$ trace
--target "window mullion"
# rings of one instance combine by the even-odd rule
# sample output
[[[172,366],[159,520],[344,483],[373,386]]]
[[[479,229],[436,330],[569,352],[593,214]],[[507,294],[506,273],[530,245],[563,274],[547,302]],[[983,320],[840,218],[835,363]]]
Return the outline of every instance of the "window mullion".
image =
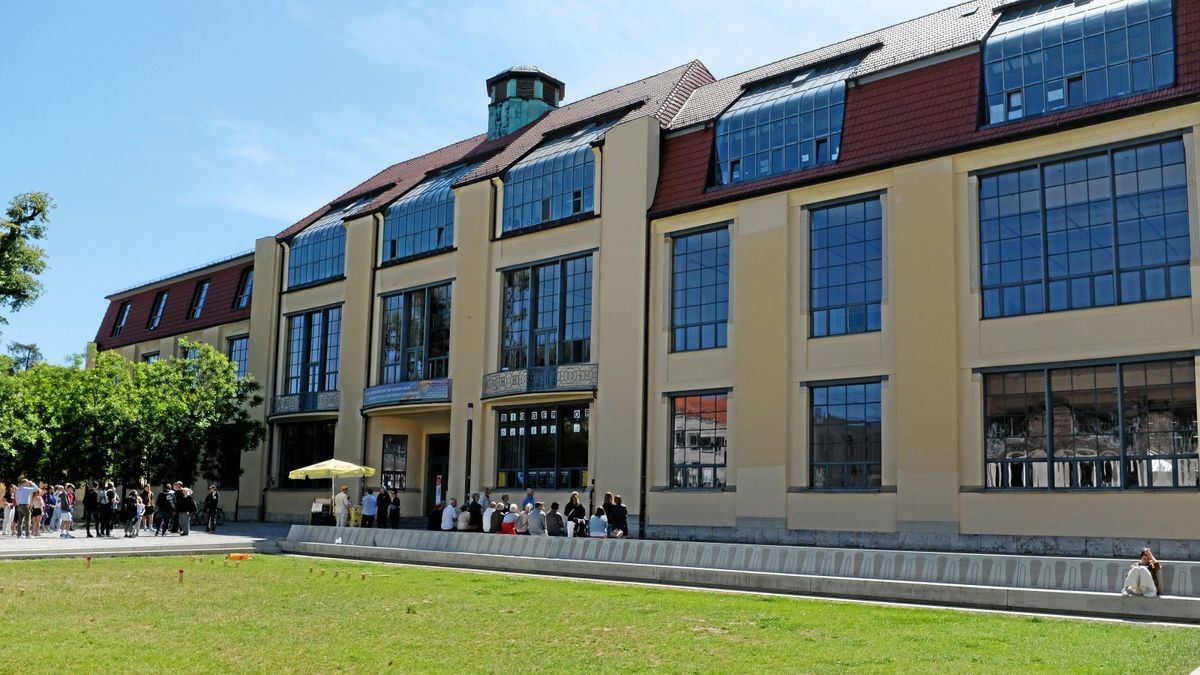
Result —
[[[422,317],[423,324],[422,329],[423,340],[420,349],[420,361],[422,365],[422,377],[425,378],[429,376],[429,365],[427,361],[429,350],[429,333],[431,310],[431,295],[429,287],[417,292],[423,293],[423,303],[424,311]]]
[[[536,362],[536,337],[538,313],[537,309],[540,298],[538,292],[540,276],[539,268],[531,265],[528,276],[528,298],[526,307],[527,327],[527,340],[526,351],[527,355],[526,368],[531,370]]]
[[[1042,271],[1042,292],[1043,298],[1042,313],[1049,313],[1051,308],[1049,287],[1050,281],[1048,262],[1048,220],[1045,195],[1046,191],[1044,163],[1037,163],[1039,186],[1040,223],[1042,247],[1041,255]],[[1047,389],[1050,382],[1047,380]],[[1021,302],[1024,303],[1024,297]]]
[[[1116,365],[1117,391],[1117,420],[1119,447],[1120,473],[1121,484],[1119,488],[1123,490],[1128,488],[1126,452],[1124,410],[1123,365],[1119,361]]]
[[[1055,448],[1054,427],[1053,387],[1051,377],[1052,370],[1048,368],[1043,370],[1045,415],[1048,421],[1046,437],[1047,455],[1046,459],[1047,467],[1047,489],[1053,490],[1055,486],[1054,479],[1054,464],[1053,460]]]
[[[1110,213],[1112,252],[1113,298],[1113,306],[1122,304],[1120,264],[1120,248],[1118,244],[1118,218],[1116,201],[1116,178],[1115,171],[1114,150],[1110,148],[1106,154],[1108,164],[1110,188]]]

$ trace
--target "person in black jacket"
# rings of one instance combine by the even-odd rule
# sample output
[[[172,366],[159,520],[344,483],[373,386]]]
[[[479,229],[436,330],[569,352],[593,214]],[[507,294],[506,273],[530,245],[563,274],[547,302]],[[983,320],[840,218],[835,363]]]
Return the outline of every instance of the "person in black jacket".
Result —
[[[83,500],[83,509],[84,519],[88,539],[93,537],[91,530],[94,520],[97,528],[97,536],[100,532],[99,523],[97,517],[97,509],[98,497],[96,489],[98,486],[97,482],[90,485],[85,485],[85,494]]]
[[[586,509],[582,504],[578,492],[572,492],[569,501],[566,506],[564,512],[568,527],[574,528],[576,536],[583,536],[586,532],[586,525],[588,518]]]
[[[217,486],[214,484],[209,486],[209,491],[204,500],[204,509],[206,529],[206,533],[215,533],[216,529],[216,516],[217,512],[220,507],[220,498],[217,490]]]
[[[606,509],[606,514],[608,512],[610,536],[623,537],[628,536],[628,509],[623,503],[622,497],[616,494],[611,510]]]
[[[112,526],[114,521],[119,515],[120,499],[111,480],[106,482],[104,487],[98,498],[97,510],[98,520],[98,537],[112,537]]]
[[[399,496],[394,488],[390,492],[390,502],[388,512],[388,521],[390,529],[398,529],[400,526],[400,518],[401,512]]]
[[[180,532],[179,513],[179,505],[182,504],[184,495],[184,490],[182,482],[176,481],[173,486],[175,495],[176,510],[173,517],[171,527],[171,532]]]
[[[377,516],[375,520],[375,526],[381,529],[386,528],[388,520],[388,513],[391,501],[388,490],[386,488],[381,488],[379,496],[377,498]]]
[[[166,536],[172,522],[175,508],[175,494],[169,485],[165,485],[162,491],[158,494],[155,504],[155,536]]]

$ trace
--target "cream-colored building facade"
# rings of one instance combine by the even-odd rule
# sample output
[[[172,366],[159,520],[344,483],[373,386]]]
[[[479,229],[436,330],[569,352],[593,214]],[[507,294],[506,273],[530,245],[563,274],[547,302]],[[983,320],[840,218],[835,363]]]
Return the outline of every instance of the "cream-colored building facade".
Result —
[[[969,547],[970,535],[986,536],[991,547],[1002,537],[1198,540],[1200,527],[1191,516],[1200,506],[1200,494],[1193,488],[1179,491],[989,490],[984,476],[984,373],[997,368],[1114,361],[1130,357],[1193,357],[1200,344],[1195,132],[1200,121],[1200,106],[1191,104],[1067,131],[950,155],[654,220],[651,280],[651,494],[647,510],[652,531],[662,535],[834,542],[863,541],[902,546],[906,540]],[[1191,298],[981,320],[978,173],[1061,155],[1069,156],[1164,135],[1182,137],[1186,149],[1191,246]],[[879,195],[883,217],[883,291],[880,331],[811,338],[809,295],[809,208],[865,195]],[[811,488],[810,385],[865,379],[882,382],[882,486],[872,490],[824,490]],[[727,348],[688,352],[671,352],[669,303],[672,236],[712,225],[728,226],[730,242],[729,340]],[[728,485],[723,491],[673,490],[668,487],[669,393],[728,390]]]

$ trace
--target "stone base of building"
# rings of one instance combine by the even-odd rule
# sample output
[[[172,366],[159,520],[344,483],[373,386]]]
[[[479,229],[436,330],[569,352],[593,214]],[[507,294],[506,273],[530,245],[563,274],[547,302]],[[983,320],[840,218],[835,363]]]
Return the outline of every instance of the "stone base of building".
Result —
[[[649,523],[646,530],[647,539],[716,542],[896,550],[1106,558],[1137,558],[1142,548],[1150,546],[1159,559],[1200,561],[1200,540],[1170,539],[1141,539],[1109,537],[1048,536],[1027,536],[923,532],[867,532],[777,528],[751,526],[721,527],[660,525]],[[631,531],[636,534],[635,518],[631,517]]]

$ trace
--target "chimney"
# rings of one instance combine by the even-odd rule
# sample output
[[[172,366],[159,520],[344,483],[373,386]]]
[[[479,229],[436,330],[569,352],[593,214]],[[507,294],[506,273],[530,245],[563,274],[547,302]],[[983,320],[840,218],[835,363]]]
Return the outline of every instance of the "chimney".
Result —
[[[488,138],[495,139],[509,134],[535,121],[554,108],[558,107],[565,93],[565,84],[533,66],[514,66],[486,80],[487,91],[490,98],[489,111]]]

